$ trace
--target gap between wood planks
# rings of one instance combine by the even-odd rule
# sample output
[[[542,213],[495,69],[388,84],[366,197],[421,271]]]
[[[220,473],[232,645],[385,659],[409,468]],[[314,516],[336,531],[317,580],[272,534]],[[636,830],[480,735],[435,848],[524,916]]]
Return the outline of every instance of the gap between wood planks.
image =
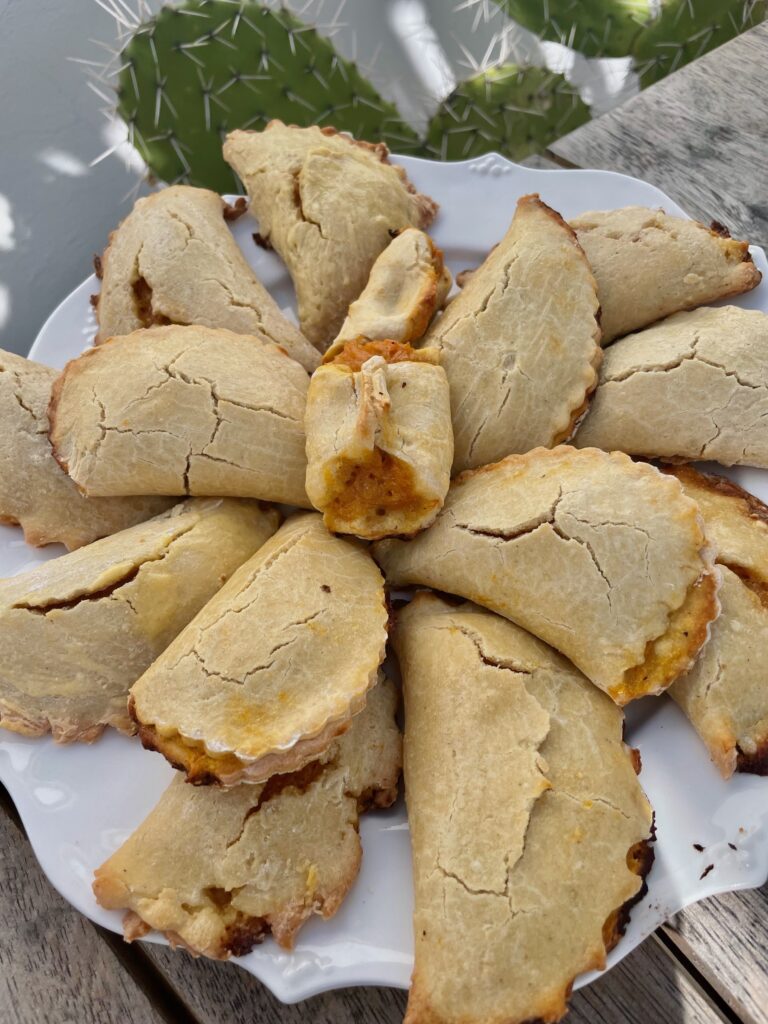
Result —
[[[118,935],[92,922],[87,922],[108,947],[119,963],[145,995],[155,1011],[168,1024],[204,1024],[189,1006],[182,996],[155,965],[138,944],[128,944]],[[26,832],[12,798],[4,786],[0,783],[0,813],[4,813],[13,823],[17,830],[21,841],[28,842]]]
[[[90,926],[108,947],[120,965],[144,994],[155,1011],[168,1024],[205,1024],[193,1010],[180,992],[138,944],[126,944],[122,937],[89,921]],[[694,963],[682,947],[673,929],[664,926],[650,937],[687,975],[690,981],[726,1024],[742,1024],[742,1018],[732,1009],[713,983]],[[18,831],[21,841],[28,841],[15,805],[4,786],[0,785],[0,813],[5,813],[13,822]]]

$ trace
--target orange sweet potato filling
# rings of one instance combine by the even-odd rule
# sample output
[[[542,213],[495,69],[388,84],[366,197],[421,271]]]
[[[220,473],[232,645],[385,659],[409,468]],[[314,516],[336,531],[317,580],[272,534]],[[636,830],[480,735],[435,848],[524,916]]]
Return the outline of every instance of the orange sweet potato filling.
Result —
[[[410,345],[390,340],[365,341],[361,339],[356,339],[346,343],[341,351],[333,358],[332,363],[347,366],[353,371],[358,372],[364,363],[373,356],[381,356],[388,363],[393,363],[405,361],[421,361],[419,352]]]
[[[658,693],[689,668],[695,656],[705,641],[709,624],[716,617],[717,597],[717,582],[714,574],[710,573],[701,578],[691,589],[681,607],[671,614],[666,632],[646,645],[644,662],[626,671],[622,684],[610,690],[610,696],[621,706],[640,695]]]
[[[353,521],[369,513],[380,516],[390,513],[410,509],[418,498],[413,487],[413,472],[410,465],[375,447],[365,464],[348,460],[340,467],[338,477],[340,489],[327,510],[336,518],[347,521]]]

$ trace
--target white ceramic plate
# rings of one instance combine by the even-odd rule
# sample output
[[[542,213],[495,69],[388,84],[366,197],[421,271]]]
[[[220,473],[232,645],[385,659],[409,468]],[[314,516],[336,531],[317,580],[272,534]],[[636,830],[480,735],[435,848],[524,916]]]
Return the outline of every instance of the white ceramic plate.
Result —
[[[626,935],[608,959],[615,964],[669,916],[693,902],[718,892],[761,885],[768,876],[768,780],[744,775],[723,783],[691,727],[670,699],[650,698],[627,710],[627,739],[642,752],[642,782],[656,813],[658,839],[648,895],[635,909]],[[0,740],[0,776],[15,801],[43,870],[63,896],[89,918],[120,933],[121,915],[98,908],[91,893],[92,871],[110,855],[151,809],[174,772],[161,756],[144,751],[139,743],[110,731],[93,746],[56,747],[50,739],[30,740],[5,732]],[[340,912],[329,923],[314,919],[301,932],[295,951],[287,955],[270,939],[236,962],[262,980],[283,1002],[294,1002],[324,990],[361,983],[407,987],[412,965],[411,914],[412,897],[409,835],[402,801],[392,810],[365,815],[362,826],[364,853],[362,872]],[[611,172],[526,169],[492,155],[472,161],[448,164],[401,158],[414,183],[442,203],[433,234],[454,272],[477,264],[507,228],[518,196],[534,191],[567,218],[584,210],[637,204],[661,207],[681,216],[685,213],[654,186]],[[44,325],[30,355],[58,368],[89,344],[95,329],[88,298],[99,286],[92,276],[63,301]],[[234,234],[254,269],[284,307],[294,303],[290,280],[276,257],[253,244],[254,221],[247,214],[233,224]],[[17,528],[0,527],[0,576],[11,575],[61,553],[60,547],[38,551],[26,546]],[[736,304],[768,311],[768,265],[762,250],[752,250],[756,261],[767,281]],[[742,468],[728,474],[764,500],[768,500],[768,472]],[[577,979],[576,988],[594,979],[595,973]]]

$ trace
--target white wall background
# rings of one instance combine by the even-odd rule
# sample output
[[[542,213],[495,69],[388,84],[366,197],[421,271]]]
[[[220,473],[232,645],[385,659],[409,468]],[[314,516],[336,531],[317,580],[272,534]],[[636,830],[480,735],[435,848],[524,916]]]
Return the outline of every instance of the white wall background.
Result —
[[[140,0],[0,0],[0,335],[0,347],[26,353],[49,312],[90,272],[93,254],[103,249],[109,232],[125,214],[139,191],[146,191],[139,171],[113,154],[92,167],[92,162],[116,140],[101,110],[104,104],[88,87],[84,67],[69,58],[99,59],[105,53],[97,41],[116,41],[116,21],[98,4],[127,2],[134,9]],[[342,54],[372,68],[373,82],[419,128],[456,79],[469,75],[474,64],[524,57],[566,72],[598,112],[636,88],[622,61],[590,62],[554,44],[541,45],[528,33],[511,24],[489,0],[291,0],[288,5],[329,33]]]
[[[129,206],[126,196],[136,185],[139,176],[114,156],[91,168],[89,163],[107,147],[104,135],[108,124],[100,112],[101,101],[88,89],[82,67],[66,59],[71,56],[95,57],[100,49],[87,39],[109,39],[115,36],[113,19],[92,0],[0,0],[0,257],[0,347],[26,353],[42,323],[57,303],[90,272],[92,255],[103,248],[108,234]]]

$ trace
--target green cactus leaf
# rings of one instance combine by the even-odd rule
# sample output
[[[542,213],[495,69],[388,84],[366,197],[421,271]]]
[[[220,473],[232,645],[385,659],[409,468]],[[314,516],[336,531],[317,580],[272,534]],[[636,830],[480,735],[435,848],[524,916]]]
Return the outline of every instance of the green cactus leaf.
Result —
[[[764,20],[766,16],[766,0],[663,0],[658,15],[636,38],[632,51],[642,87],[650,85],[705,53],[726,42]]]
[[[496,0],[497,5],[510,17],[542,39],[567,45],[589,57],[624,57],[630,53],[635,38],[652,16],[653,0]]]
[[[466,159],[494,151],[518,160],[540,151],[550,142],[590,119],[590,111],[561,75],[551,73],[544,69],[507,64],[486,70],[459,84],[441,105],[428,126],[426,145],[428,155],[447,160]]]
[[[763,20],[766,15],[766,0],[616,0],[496,0],[497,5],[510,17],[545,40],[564,44],[589,57],[633,57],[643,86],[648,85]]]
[[[129,127],[129,137],[156,177],[167,182],[185,182],[223,192],[237,191],[236,178],[221,156],[221,139],[234,128],[262,129],[272,117],[297,125],[331,125],[370,142],[385,141],[395,152],[415,152],[421,145],[415,132],[361,75],[355,65],[341,58],[329,41],[284,9],[268,8],[251,0],[188,0],[175,6],[163,6],[157,15],[139,28],[123,50],[118,85],[118,111]]]

